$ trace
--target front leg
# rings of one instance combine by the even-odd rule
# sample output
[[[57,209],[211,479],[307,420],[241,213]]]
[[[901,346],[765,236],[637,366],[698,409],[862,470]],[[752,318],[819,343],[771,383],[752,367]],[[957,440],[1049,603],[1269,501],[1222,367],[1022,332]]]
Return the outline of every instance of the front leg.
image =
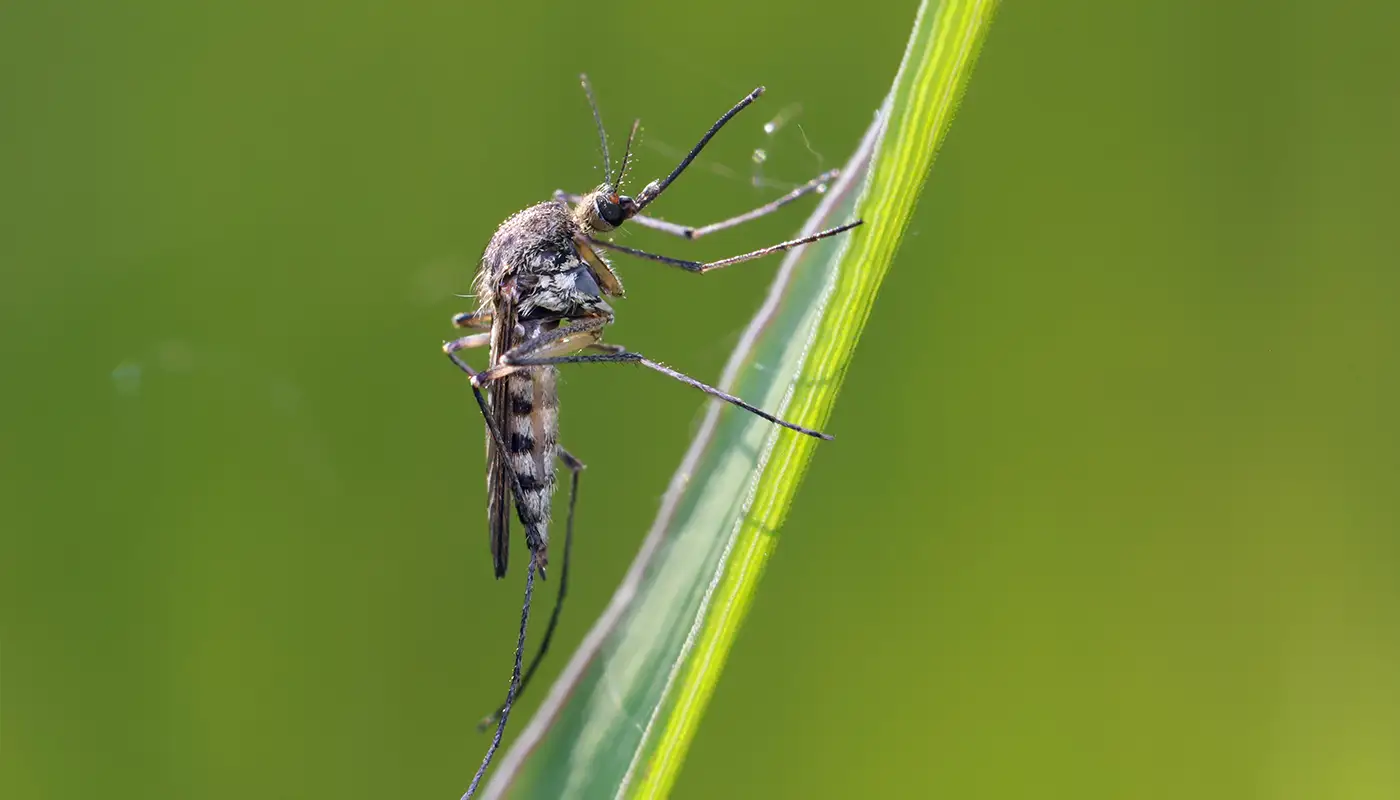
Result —
[[[591,236],[586,239],[589,243],[606,249],[673,266],[695,273],[703,273],[723,267],[748,261],[784,251],[841,233],[863,224],[863,220],[857,220],[810,235],[739,255],[711,262],[701,262],[674,258],[656,254],[621,245]]]
[[[632,218],[637,224],[686,239],[693,240],[709,234],[728,229],[770,214],[809,194],[825,192],[830,181],[839,176],[840,170],[834,169],[822,174],[782,196],[757,208],[721,221],[701,226],[688,226],[642,215],[638,215]]]

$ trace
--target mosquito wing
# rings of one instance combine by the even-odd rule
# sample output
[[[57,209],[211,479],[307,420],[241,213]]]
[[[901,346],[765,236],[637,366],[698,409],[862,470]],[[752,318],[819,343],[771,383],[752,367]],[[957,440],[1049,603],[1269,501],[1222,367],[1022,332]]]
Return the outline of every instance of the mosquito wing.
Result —
[[[488,523],[491,549],[496,578],[503,577],[507,571],[510,540],[510,521],[511,475],[508,454],[499,451],[493,437],[488,435],[486,439],[488,488]],[[494,367],[502,355],[516,345],[517,311],[510,293],[497,293],[494,299],[490,363]],[[507,381],[498,381],[489,391],[490,410],[492,421],[497,431],[509,431],[509,393]]]

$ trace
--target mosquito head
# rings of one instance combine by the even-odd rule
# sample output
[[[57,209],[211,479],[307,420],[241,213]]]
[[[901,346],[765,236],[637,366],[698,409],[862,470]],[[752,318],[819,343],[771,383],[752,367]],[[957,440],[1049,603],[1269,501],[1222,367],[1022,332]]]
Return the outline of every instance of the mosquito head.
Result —
[[[615,188],[607,184],[603,184],[589,194],[583,197],[576,211],[577,218],[593,230],[599,232],[608,232],[614,230],[637,213],[637,206],[633,198],[618,193]]]

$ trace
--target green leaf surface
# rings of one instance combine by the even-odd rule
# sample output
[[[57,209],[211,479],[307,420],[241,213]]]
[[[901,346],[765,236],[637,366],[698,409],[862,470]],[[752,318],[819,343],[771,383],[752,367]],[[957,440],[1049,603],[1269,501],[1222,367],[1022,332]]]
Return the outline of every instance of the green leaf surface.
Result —
[[[672,788],[811,456],[819,450],[839,450],[840,444],[817,442],[714,400],[669,487],[658,516],[624,581],[531,720],[497,764],[485,797],[665,797]],[[750,401],[802,425],[821,429],[827,420],[883,278],[893,260],[940,142],[948,129],[995,8],[996,0],[948,0],[921,4],[894,86],[858,149],[803,230],[804,235],[860,216],[867,223],[853,232],[795,250],[783,262],[764,305],[749,326],[725,370],[721,385]]]

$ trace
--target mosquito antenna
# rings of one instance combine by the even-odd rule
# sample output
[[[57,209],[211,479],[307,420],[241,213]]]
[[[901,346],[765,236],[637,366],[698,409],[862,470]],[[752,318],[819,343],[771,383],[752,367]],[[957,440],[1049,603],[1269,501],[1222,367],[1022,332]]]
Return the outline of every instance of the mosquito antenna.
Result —
[[[580,79],[594,117],[600,139],[604,160],[606,181],[609,186],[613,186],[613,178],[607,137],[591,84],[586,74],[581,74]]]
[[[618,176],[618,186],[614,188],[619,188],[625,179],[629,163],[630,155],[634,139],[639,129],[640,123],[640,119],[635,119],[628,136]]]
[[[636,199],[636,207],[639,212],[656,199],[691,163],[719,130],[732,118],[758,98],[765,90],[763,86],[759,86],[751,92],[713,124],[700,140],[689,152],[677,167],[664,179],[647,185]]]
[[[527,567],[525,591],[518,638],[511,681],[509,685],[506,699],[501,711],[496,731],[482,763],[462,798],[467,800],[474,795],[500,744],[506,724],[521,682],[522,663],[535,576],[536,562],[533,553]]]

